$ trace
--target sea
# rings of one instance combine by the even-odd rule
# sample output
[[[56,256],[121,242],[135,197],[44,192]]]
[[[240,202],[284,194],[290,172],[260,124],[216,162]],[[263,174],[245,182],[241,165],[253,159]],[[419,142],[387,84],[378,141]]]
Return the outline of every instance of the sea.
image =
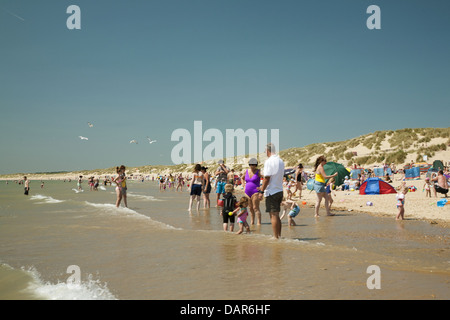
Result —
[[[396,221],[392,218],[347,211],[336,211],[333,217],[322,216],[316,219],[312,208],[303,205],[296,219],[297,226],[288,226],[286,218],[282,222],[282,238],[277,240],[272,237],[272,228],[263,201],[261,205],[262,225],[251,225],[251,233],[237,234],[223,231],[220,211],[215,205],[216,194],[210,193],[212,208],[188,211],[189,191],[161,190],[155,181],[128,181],[128,207],[115,208],[116,195],[113,186],[101,186],[98,191],[90,191],[86,184],[82,193],[77,190],[76,182],[46,181],[42,189],[39,181],[31,181],[29,196],[24,195],[23,186],[12,182],[0,181],[0,300],[318,300],[360,300],[433,299],[446,300],[450,298],[450,236],[448,228],[418,220]]]

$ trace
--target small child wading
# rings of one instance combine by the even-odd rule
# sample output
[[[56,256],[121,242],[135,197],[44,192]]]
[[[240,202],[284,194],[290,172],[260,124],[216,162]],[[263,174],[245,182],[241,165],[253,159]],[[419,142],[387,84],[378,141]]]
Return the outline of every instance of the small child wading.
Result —
[[[245,226],[245,228],[247,233],[250,233],[250,228],[246,220],[248,216],[248,211],[247,209],[249,201],[249,198],[245,197],[242,197],[239,202],[238,204],[238,208],[236,208],[233,212],[233,214],[237,216],[238,220],[239,227],[239,231],[235,233],[238,234],[242,234]]]
[[[233,195],[233,191],[234,189],[232,184],[226,184],[224,188],[225,189],[225,193],[223,201],[223,208],[221,213],[223,220],[223,230],[233,232],[234,228],[235,218],[234,212],[236,208],[236,204],[237,200],[235,196]]]

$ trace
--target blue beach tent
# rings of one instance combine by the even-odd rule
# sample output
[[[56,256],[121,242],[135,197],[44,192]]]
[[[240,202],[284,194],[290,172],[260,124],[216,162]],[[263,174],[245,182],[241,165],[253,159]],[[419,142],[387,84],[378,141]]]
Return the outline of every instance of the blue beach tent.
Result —
[[[361,186],[359,192],[360,190],[360,194],[382,194],[397,193],[394,187],[379,178],[368,178]]]

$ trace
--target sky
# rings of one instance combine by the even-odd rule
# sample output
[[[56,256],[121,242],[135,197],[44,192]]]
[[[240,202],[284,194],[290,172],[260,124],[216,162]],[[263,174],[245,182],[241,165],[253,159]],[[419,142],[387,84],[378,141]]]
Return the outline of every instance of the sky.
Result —
[[[160,164],[173,165],[171,153],[178,142],[170,139],[176,129],[183,128],[194,134],[194,121],[202,121],[203,131],[213,128],[225,133],[227,129],[278,129],[280,149],[305,146],[313,143],[345,140],[380,130],[395,130],[405,128],[448,127],[450,99],[449,79],[450,71],[450,2],[445,0],[421,1],[407,0],[340,0],[148,0],[118,1],[52,0],[0,0],[0,174],[84,170],[112,167],[123,164],[129,167]],[[372,14],[366,12],[370,4],[379,6],[381,29],[368,29],[366,22]],[[81,12],[80,29],[68,29],[67,21],[73,15],[66,10],[71,5],[77,5]],[[146,136],[158,141],[149,145]]]

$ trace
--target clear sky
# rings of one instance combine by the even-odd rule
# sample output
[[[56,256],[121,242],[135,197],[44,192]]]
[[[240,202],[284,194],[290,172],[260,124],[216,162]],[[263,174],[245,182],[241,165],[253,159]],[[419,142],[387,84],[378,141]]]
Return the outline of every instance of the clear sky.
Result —
[[[103,168],[124,164],[128,166],[171,164],[171,151],[178,142],[171,142],[171,133],[179,127],[193,132],[194,120],[202,120],[204,129],[279,129],[281,149],[304,146],[312,143],[344,140],[376,131],[414,127],[448,127],[450,104],[450,1],[320,0],[134,0],[130,1],[78,0],[0,0],[0,173],[75,170]],[[377,4],[381,10],[381,30],[369,30],[366,25],[368,5]],[[81,30],[69,30],[66,25],[68,5],[78,5],[81,10]],[[158,141],[148,145],[147,136]],[[135,138],[139,144],[129,144]],[[78,136],[89,137],[87,142]]]

